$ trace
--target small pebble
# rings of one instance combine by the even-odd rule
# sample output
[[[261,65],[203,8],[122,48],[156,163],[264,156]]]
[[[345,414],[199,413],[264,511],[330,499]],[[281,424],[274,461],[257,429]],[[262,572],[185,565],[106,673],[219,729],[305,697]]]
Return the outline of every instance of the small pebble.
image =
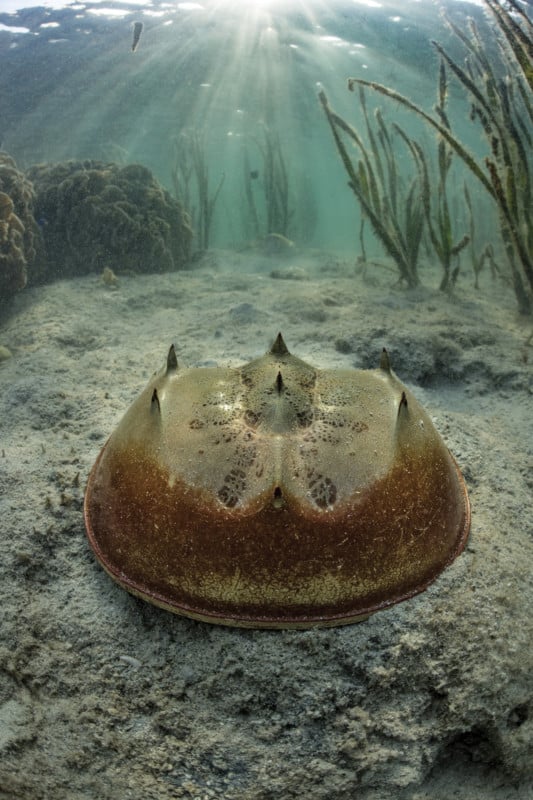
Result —
[[[270,276],[272,279],[289,280],[307,280],[308,276],[304,268],[294,266],[274,269],[270,272]]]
[[[117,288],[119,284],[118,278],[114,271],[109,267],[105,267],[101,275],[101,281],[109,288]]]
[[[12,357],[12,353],[11,352],[7,347],[0,345],[0,363],[4,361],[6,361]]]
[[[142,662],[135,658],[128,655],[120,655],[118,659],[122,661],[126,664],[136,669],[140,668],[142,666]]]

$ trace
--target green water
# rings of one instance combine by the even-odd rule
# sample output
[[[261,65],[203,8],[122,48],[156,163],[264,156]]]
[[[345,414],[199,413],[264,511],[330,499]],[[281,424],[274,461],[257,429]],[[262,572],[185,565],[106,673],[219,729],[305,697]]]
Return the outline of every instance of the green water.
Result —
[[[161,183],[188,203],[198,217],[198,183],[191,153],[194,145],[199,150],[210,199],[218,192],[210,221],[209,246],[241,249],[272,232],[282,234],[299,246],[359,253],[360,208],[350,189],[317,96],[323,88],[335,110],[356,127],[363,123],[358,98],[347,90],[347,78],[354,75],[389,85],[429,111],[435,103],[439,60],[430,39],[437,39],[461,58],[461,49],[442,19],[443,8],[461,29],[471,15],[487,28],[480,5],[452,0],[444,4],[425,0],[396,2],[261,2],[146,3],[77,3],[58,8],[21,9],[0,15],[1,145],[24,169],[37,162],[88,159],[142,164],[150,168]],[[480,129],[468,121],[469,108],[460,87],[450,82],[450,116],[455,133],[482,154],[485,146]],[[369,107],[380,106],[388,122],[398,121],[430,151],[435,151],[434,134],[388,99],[368,97]],[[274,153],[286,180],[284,216],[268,218],[268,157]],[[471,191],[479,213],[479,230],[494,228],[493,210],[474,180]],[[453,167],[452,210],[457,222],[466,215],[462,188],[464,169]],[[407,153],[400,147],[397,157],[407,180],[414,169]],[[366,245],[369,256],[383,252],[367,227]],[[134,23],[144,26],[135,53],[132,49]],[[191,172],[189,186],[183,186],[187,169]]]

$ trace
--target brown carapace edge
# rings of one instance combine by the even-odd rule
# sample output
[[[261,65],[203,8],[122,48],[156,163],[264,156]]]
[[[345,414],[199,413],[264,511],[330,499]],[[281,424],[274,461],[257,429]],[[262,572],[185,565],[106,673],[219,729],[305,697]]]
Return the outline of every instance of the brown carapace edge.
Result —
[[[470,528],[470,508],[465,483],[454,460],[422,408],[393,373],[385,350],[377,370],[318,370],[291,355],[280,334],[268,354],[240,368],[179,369],[173,346],[164,369],[155,375],[104,446],[90,474],[85,499],[85,517],[88,539],[99,561],[112,578],[130,592],[175,613],[218,624],[259,628],[298,628],[339,625],[357,621],[425,590],[464,548]]]

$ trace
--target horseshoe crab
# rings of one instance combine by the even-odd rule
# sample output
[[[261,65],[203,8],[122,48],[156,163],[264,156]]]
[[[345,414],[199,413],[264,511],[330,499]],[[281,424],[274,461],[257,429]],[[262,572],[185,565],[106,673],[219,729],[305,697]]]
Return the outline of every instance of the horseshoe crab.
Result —
[[[356,621],[425,590],[464,548],[470,527],[469,501],[461,472],[426,413],[394,373],[384,349],[377,370],[319,370],[290,354],[280,333],[268,353],[240,367],[179,368],[173,345],[164,368],[152,378],[104,446],[90,474],[85,500],[85,519],[89,541],[100,563],[113,579],[130,592],[173,612],[206,621],[237,626],[281,628],[337,625]]]

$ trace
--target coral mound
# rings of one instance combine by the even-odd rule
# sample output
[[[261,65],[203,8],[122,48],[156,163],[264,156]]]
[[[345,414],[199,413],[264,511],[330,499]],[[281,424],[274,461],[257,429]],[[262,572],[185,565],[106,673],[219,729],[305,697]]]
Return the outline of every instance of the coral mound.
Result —
[[[35,254],[35,241],[37,230],[33,217],[32,209],[34,196],[32,187],[22,172],[18,170],[13,159],[5,153],[0,153],[0,302],[25,287],[27,280],[27,265],[33,261]]]
[[[46,254],[45,277],[64,277],[112,268],[116,272],[162,272],[183,268],[189,259],[192,236],[188,216],[181,205],[160,185],[148,169],[140,165],[120,166],[116,164],[87,160],[37,165],[30,168],[26,174],[34,183],[37,195],[35,213],[43,232]]]

